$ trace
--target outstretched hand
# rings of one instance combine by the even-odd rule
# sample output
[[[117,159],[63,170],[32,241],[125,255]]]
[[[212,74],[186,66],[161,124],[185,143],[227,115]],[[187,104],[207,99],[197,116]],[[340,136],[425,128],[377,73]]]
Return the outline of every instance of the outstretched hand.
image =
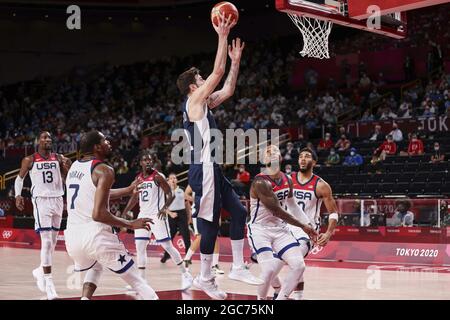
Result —
[[[216,26],[213,22],[213,27],[220,37],[227,37],[232,27],[233,27],[237,24],[236,20],[231,20],[232,16],[230,13],[226,19],[224,14],[220,12],[218,18],[219,22]]]
[[[316,242],[317,240],[317,233],[314,229],[311,224],[307,224],[309,225],[303,225],[302,229],[310,238],[313,242]]]
[[[140,192],[139,187],[139,186],[143,181],[144,180],[140,177],[138,177],[131,183],[129,187],[132,189],[132,195],[136,195],[135,194]]]
[[[242,52],[245,46],[245,42],[241,41],[241,39],[239,38],[232,40],[232,44],[228,45],[228,54],[232,62],[236,62],[240,61],[242,54]]]
[[[153,224],[153,220],[149,218],[138,218],[140,219],[132,220],[130,223],[130,228],[134,230],[137,229],[144,229],[148,230],[150,229],[150,225],[148,224]]]

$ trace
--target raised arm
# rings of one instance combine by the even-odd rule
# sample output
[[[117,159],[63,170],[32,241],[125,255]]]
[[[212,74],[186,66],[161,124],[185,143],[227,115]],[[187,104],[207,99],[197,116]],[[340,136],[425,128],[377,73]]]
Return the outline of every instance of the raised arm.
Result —
[[[30,156],[24,158],[21,163],[21,167],[18,175],[15,180],[15,186],[14,184],[16,202],[16,206],[21,212],[24,208],[24,199],[21,194],[22,192],[24,179],[28,173],[31,168],[33,161],[32,157]]]
[[[256,178],[253,182],[250,191],[252,198],[258,198],[271,213],[275,216],[279,218],[292,225],[302,228],[306,233],[312,237],[316,235],[314,230],[310,227],[302,223],[287,212],[281,207],[279,202],[277,198],[273,192],[272,188],[268,181],[260,178]]]
[[[164,206],[160,209],[159,215],[162,216],[160,215],[168,214],[168,209],[175,197],[173,193],[172,192],[170,185],[168,183],[165,178],[163,178],[160,174],[156,174],[155,176],[155,180],[160,186],[164,192],[165,194],[165,202]]]
[[[236,24],[235,20],[231,21],[231,15],[227,18],[220,14],[219,18],[219,22],[218,26],[213,24],[213,26],[218,35],[218,46],[213,71],[201,86],[191,94],[188,113],[189,118],[194,121],[201,119],[204,113],[203,107],[206,101],[220,82],[225,72],[227,53],[227,40],[230,29]]]
[[[240,63],[242,52],[245,46],[245,42],[241,42],[240,38],[236,38],[238,39],[233,40],[231,45],[228,46],[228,54],[231,60],[231,66],[226,80],[222,89],[211,94],[208,100],[208,106],[210,109],[214,108],[218,106],[233,95],[235,90],[238,75],[239,71]]]
[[[94,201],[94,207],[92,215],[93,220],[99,222],[109,225],[119,227],[124,227],[130,229],[149,229],[148,223],[152,223],[152,219],[139,219],[130,221],[117,217],[109,212],[108,205],[110,189],[114,181],[114,170],[110,167],[104,164],[96,166],[92,175],[93,181],[96,186],[96,189]]]
[[[320,180],[318,183],[316,191],[317,195],[323,199],[325,205],[329,215],[327,232],[319,235],[318,239],[317,244],[321,246],[325,246],[328,242],[338,222],[339,217],[337,205],[335,200],[332,195],[332,190],[330,186],[326,181]]]

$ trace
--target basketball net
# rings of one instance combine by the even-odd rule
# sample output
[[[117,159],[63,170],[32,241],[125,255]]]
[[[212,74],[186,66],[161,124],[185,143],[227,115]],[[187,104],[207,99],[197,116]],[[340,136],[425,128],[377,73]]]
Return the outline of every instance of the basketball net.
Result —
[[[333,23],[329,21],[317,19],[295,14],[287,13],[288,15],[300,31],[303,37],[303,50],[299,53],[304,57],[309,57],[322,59],[326,58],[328,60],[329,56],[328,39],[332,29]]]

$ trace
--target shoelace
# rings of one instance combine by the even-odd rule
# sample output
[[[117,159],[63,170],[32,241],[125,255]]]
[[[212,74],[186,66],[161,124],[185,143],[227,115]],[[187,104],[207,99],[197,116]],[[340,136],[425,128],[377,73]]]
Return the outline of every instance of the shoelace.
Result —
[[[209,285],[215,290],[219,289],[218,288],[218,286],[216,282],[215,283],[215,278],[212,278],[212,279],[208,281]]]

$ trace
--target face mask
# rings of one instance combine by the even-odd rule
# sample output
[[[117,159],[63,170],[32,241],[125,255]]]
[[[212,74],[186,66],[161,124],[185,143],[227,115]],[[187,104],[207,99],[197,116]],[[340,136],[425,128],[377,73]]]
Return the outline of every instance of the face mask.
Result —
[[[335,154],[335,151],[330,151],[330,154],[333,155]]]
[[[439,147],[436,147],[435,145],[434,149],[435,151],[439,151]]]
[[[244,172],[244,168],[239,168],[239,172],[242,172],[240,173]]]
[[[355,152],[351,151],[353,152],[350,152],[350,155],[353,156],[355,155]]]
[[[291,169],[287,169],[285,170],[286,174],[290,174],[291,173]]]

